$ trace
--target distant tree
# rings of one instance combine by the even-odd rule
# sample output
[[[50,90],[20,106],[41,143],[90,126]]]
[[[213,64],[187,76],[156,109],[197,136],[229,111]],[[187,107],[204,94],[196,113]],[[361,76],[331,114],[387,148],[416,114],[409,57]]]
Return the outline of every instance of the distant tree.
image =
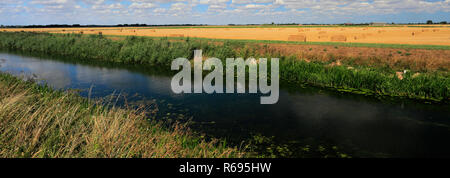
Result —
[[[439,23],[441,24],[447,24],[447,21],[443,21],[441,22]]]
[[[425,23],[428,24],[433,24],[433,21],[431,20],[429,20]]]
[[[270,24],[274,25],[276,23],[273,22]]]

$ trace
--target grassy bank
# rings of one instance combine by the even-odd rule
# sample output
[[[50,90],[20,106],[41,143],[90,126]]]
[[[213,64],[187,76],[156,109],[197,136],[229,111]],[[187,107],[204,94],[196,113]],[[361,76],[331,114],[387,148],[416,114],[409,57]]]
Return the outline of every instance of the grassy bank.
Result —
[[[90,102],[74,93],[58,91],[54,91],[46,87],[40,86],[32,82],[25,82],[7,74],[0,74],[0,157],[84,157],[104,157],[111,158],[148,157],[152,158],[207,157],[243,157],[244,153],[237,149],[227,147],[216,140],[207,142],[191,134],[187,128],[180,124],[167,127],[159,122],[146,120],[150,111],[142,109],[128,109],[109,107],[99,104]]]
[[[110,39],[100,35],[58,34],[12,33],[2,33],[0,35],[0,48],[67,56],[82,59],[151,65],[157,67],[168,67],[173,59],[180,57],[192,59],[194,49],[202,49],[205,56],[213,56],[223,60],[232,57],[262,57],[271,58],[276,57],[280,58],[280,75],[282,81],[303,85],[305,84],[329,88],[341,91],[364,94],[397,96],[440,101],[448,101],[450,96],[450,78],[445,74],[434,72],[422,73],[416,76],[413,71],[403,74],[401,79],[396,75],[396,71],[388,67],[348,66],[330,65],[319,61],[307,62],[293,55],[289,56],[283,55],[276,51],[265,50],[263,46],[252,46],[240,41],[217,41],[197,40],[189,38],[178,39],[137,37],[131,36],[124,39]]]

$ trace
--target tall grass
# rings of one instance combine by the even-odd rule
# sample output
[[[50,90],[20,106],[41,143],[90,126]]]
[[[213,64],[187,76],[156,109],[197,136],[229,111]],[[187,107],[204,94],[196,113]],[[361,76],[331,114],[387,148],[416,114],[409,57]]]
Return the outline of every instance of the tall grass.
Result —
[[[306,84],[337,89],[341,91],[368,94],[377,94],[425,99],[442,100],[448,101],[450,96],[450,79],[446,76],[431,72],[423,73],[418,76],[413,76],[408,72],[402,81],[395,76],[395,71],[381,68],[369,68],[359,67],[355,70],[350,70],[342,66],[329,66],[319,62],[304,62],[293,56],[285,56],[276,51],[267,51],[263,46],[255,45],[248,45],[244,42],[236,41],[215,41],[195,40],[191,38],[170,39],[166,38],[151,38],[130,36],[122,40],[112,40],[100,35],[56,34],[24,33],[8,33],[0,32],[0,48],[61,55],[84,59],[110,61],[122,63],[147,64],[157,67],[169,66],[172,60],[179,57],[193,58],[193,50],[202,49],[205,56],[212,56],[223,60],[227,58],[240,57],[246,58],[251,57],[281,58],[280,71],[281,80],[295,83]]]
[[[223,48],[218,46],[210,45],[204,42],[189,42],[189,39],[182,40],[186,42],[171,41],[166,38],[158,39],[151,39],[140,37],[130,36],[123,40],[113,40],[106,38],[101,35],[95,35],[63,34],[65,35],[51,34],[21,33],[8,33],[0,32],[0,47],[10,49],[33,52],[37,52],[49,54],[54,54],[78,58],[110,61],[126,63],[146,64],[155,65],[170,65],[172,59],[180,57],[192,58],[194,49],[204,49],[209,52],[204,55],[223,57],[233,54],[232,48]]]
[[[208,142],[194,136],[183,125],[177,124],[170,128],[159,122],[146,120],[147,111],[143,109],[128,109],[109,107],[99,104],[91,103],[75,94],[68,92],[54,91],[46,87],[39,86],[35,83],[25,82],[6,74],[0,74],[0,157],[53,157],[96,157],[119,158],[142,157],[158,158],[201,157],[241,157],[245,154],[236,148],[230,148],[215,140]]]
[[[291,59],[284,59],[280,65],[280,77],[287,81],[290,81],[294,83],[303,83],[323,87],[329,87],[337,89],[340,91],[367,94],[386,95],[407,97],[420,99],[443,100],[448,101],[450,94],[450,78],[437,75],[436,73],[430,74],[426,74],[415,76],[410,72],[405,74],[403,80],[401,80],[394,75],[384,73],[381,69],[359,68],[351,70],[343,66],[335,66],[333,67],[315,63],[309,63],[302,61]]]

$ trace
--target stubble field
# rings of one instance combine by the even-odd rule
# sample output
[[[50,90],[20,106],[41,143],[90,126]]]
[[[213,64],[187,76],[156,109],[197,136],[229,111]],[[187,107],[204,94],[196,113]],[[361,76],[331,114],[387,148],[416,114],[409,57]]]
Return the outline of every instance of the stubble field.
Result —
[[[450,29],[448,25],[398,26],[385,26],[381,27],[371,26],[358,26],[354,27],[334,26],[326,26],[322,27],[318,26],[260,26],[246,26],[242,27],[224,26],[190,27],[112,27],[86,28],[25,28],[5,29],[2,31],[30,31],[39,32],[62,33],[102,34],[105,35],[123,35],[127,36],[131,35],[140,36],[165,37],[195,37],[200,38],[223,39],[254,40],[296,41],[303,42],[335,42],[358,43],[404,44],[423,45],[450,45]]]

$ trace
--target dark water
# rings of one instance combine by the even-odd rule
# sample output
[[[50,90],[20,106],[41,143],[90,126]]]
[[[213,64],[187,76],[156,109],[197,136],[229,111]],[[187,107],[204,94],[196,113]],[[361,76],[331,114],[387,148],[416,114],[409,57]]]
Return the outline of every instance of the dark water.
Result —
[[[345,94],[317,89],[285,86],[281,86],[279,103],[272,105],[259,105],[260,96],[253,94],[174,94],[170,87],[171,76],[165,70],[139,66],[123,66],[119,67],[108,64],[98,64],[76,63],[65,60],[33,57],[9,53],[0,53],[1,71],[6,71],[15,75],[26,76],[31,76],[57,89],[81,89],[81,96],[89,96],[88,90],[92,87],[90,97],[103,97],[119,93],[127,98],[127,102],[145,103],[149,101],[157,100],[160,110],[159,117],[175,118],[181,115],[191,117],[196,125],[195,130],[215,137],[226,138],[235,142],[247,139],[253,135],[274,136],[278,143],[299,143],[311,141],[340,147],[342,152],[349,153],[353,156],[428,157],[450,157],[450,106],[442,104],[428,104],[421,102],[399,99],[379,99],[359,95]]]

